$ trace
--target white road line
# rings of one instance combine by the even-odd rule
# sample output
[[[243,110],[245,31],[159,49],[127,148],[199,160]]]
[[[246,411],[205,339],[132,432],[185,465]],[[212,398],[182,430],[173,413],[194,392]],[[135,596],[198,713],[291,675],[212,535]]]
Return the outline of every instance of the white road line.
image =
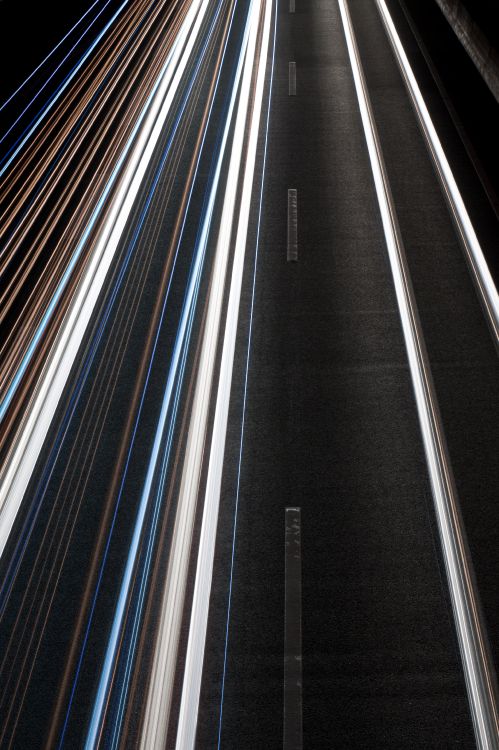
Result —
[[[411,67],[384,0],[375,0],[387,33],[420,125],[439,177],[455,223],[483,307],[494,336],[495,343],[499,346],[499,296],[468,213],[451,169]]]
[[[298,244],[297,209],[297,190],[291,187],[288,191],[287,229],[287,261],[298,261]]]
[[[141,187],[143,178],[161,133],[179,84],[189,61],[203,21],[210,4],[209,0],[194,0],[179,31],[176,44],[161,71],[161,81],[147,107],[148,111],[135,143],[120,185],[85,272],[50,353],[14,446],[2,471],[0,490],[0,558],[3,551],[56,409],[120,240],[130,212]]]
[[[492,663],[487,649],[464,530],[460,516],[459,506],[433,384],[405,254],[373,114],[346,1],[338,0],[340,9],[380,211],[399,310],[431,485],[450,594],[477,743],[480,750],[499,750],[498,720]]]
[[[249,107],[252,92],[251,88],[259,23],[259,4],[253,0],[249,13],[245,38],[246,51],[241,50],[240,62],[244,63],[223,207],[213,269],[205,328],[197,377],[174,528],[154,652],[152,671],[147,693],[145,718],[140,743],[142,750],[162,750],[166,744],[170,714],[173,683],[177,667],[177,658],[194,524],[205,445],[207,425],[219,334],[236,199]],[[238,88],[236,80],[234,91]]]
[[[259,129],[268,55],[272,7],[272,0],[263,0],[265,8],[262,40],[259,52],[258,68],[254,102],[249,129],[248,145],[239,213],[231,281],[212,435],[194,590],[176,744],[176,750],[193,750],[195,743],[200,691],[203,666],[217,527],[230,395],[244,265]]]
[[[288,87],[289,96],[296,96],[296,62],[290,60],[289,65],[289,89]]]
[[[302,717],[302,599],[301,544],[301,509],[297,507],[286,507],[285,512],[285,592],[284,663],[283,750],[301,750],[303,746]]]

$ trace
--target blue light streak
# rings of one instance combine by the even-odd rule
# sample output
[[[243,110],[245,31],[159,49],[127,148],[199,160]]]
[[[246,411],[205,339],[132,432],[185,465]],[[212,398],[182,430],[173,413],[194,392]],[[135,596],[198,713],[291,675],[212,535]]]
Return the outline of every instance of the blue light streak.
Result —
[[[103,7],[70,49],[66,55],[40,88],[37,93],[36,93],[0,139],[0,145],[15,127],[49,83],[54,77],[58,71],[93,25],[112,0],[108,0]],[[80,65],[78,63],[75,69],[79,69]]]
[[[35,118],[21,137],[12,147],[3,158],[2,161],[11,154],[7,161],[0,170],[0,176],[2,176],[37,127],[58,100],[71,81],[119,15],[124,7],[128,4],[129,0],[125,0],[116,12],[98,35],[79,61],[56,91],[53,97]],[[13,125],[4,135],[0,141],[0,144],[12,129]],[[98,15],[103,12],[105,6],[101,10]],[[108,3],[112,0],[107,0]],[[19,119],[14,123],[14,126]]]
[[[145,516],[154,479],[167,418],[179,359],[187,325],[189,312],[192,306],[197,277],[206,248],[225,148],[228,138],[242,68],[249,30],[249,10],[243,40],[243,45],[239,60],[220,151],[198,249],[193,273],[189,284],[168,378],[143,489],[131,544],[106,654],[85,746],[85,750],[92,750],[95,746],[103,719],[103,709],[105,705],[117,647],[125,613],[129,590],[135,564]]]
[[[12,229],[9,236],[5,238],[4,248],[10,243],[15,233],[33,205],[36,199],[41,192],[62,155],[63,155],[72,141],[74,136],[79,130],[86,117],[91,110],[94,104],[124,57],[133,40],[137,35],[139,31],[146,21],[152,10],[152,5],[144,15],[144,16],[134,31],[130,36],[95,92],[57,151],[54,157],[48,166],[43,176],[36,185],[31,195],[29,202],[22,206],[22,211],[19,216]],[[5,272],[6,271],[0,271],[0,280]],[[0,256],[5,251],[2,249]]]
[[[242,464],[248,383],[252,333],[257,267],[259,252],[259,245],[266,161],[267,157],[268,137],[274,70],[276,37],[277,29],[277,12],[278,0],[275,0],[274,15],[274,32],[271,71],[269,90],[269,99],[266,122],[265,141],[257,227],[256,246],[253,273],[252,290],[245,374],[241,429],[237,477],[237,481],[234,516],[231,555],[231,561],[226,623],[223,667],[218,729],[218,750],[221,748],[223,709],[224,695],[227,667],[228,644],[235,557],[235,550]]]
[[[34,352],[61,297],[89,236],[94,227],[97,220],[132,146],[139,129],[145,117],[166,69],[169,65],[177,45],[177,41],[175,41],[155,84],[150,94],[123,150],[104,189],[102,194],[76,247],[72,257],[42,318],[30,344],[9,387],[0,403],[0,422],[2,421],[22,378],[27,370]]]
[[[31,73],[18,87],[4,102],[0,107],[0,112],[1,112],[34,75],[38,72],[45,63],[55,52],[71,34],[98,3],[101,0],[95,0],[92,4],[73,26],[69,30],[57,44],[53,48],[48,54]],[[90,26],[86,29],[90,28]]]
[[[124,677],[119,681],[120,685],[117,718],[111,723],[114,727],[111,743],[113,748],[119,740],[119,733],[122,722],[137,639],[147,585],[158,518],[161,507],[174,432],[177,409],[181,393],[180,385],[176,392],[176,398],[173,410],[174,414],[171,419],[160,474],[154,509],[152,527],[149,532],[146,559],[142,568],[138,600],[134,610],[132,629],[132,633],[129,644],[126,650],[127,654]],[[207,184],[212,184],[214,172],[216,168],[216,156],[219,152],[223,133],[220,125],[215,146]],[[179,382],[183,380],[188,351],[188,343],[184,347],[184,351]],[[221,119],[222,123],[226,121],[230,98],[227,94]],[[233,21],[235,10],[234,6],[229,26],[227,39],[222,56],[223,61]],[[189,325],[188,338],[189,342],[195,312],[194,307],[191,313],[191,321]],[[209,194],[207,193],[204,200],[201,215],[205,215]],[[236,63],[231,77],[235,78],[237,67]],[[221,67],[215,86],[215,93],[218,88],[218,79],[221,72]],[[196,241],[196,247],[199,242],[199,229]],[[197,280],[200,285],[201,275]],[[240,45],[244,36],[242,32]],[[127,622],[126,628],[130,627]],[[196,299],[198,293],[196,289]]]

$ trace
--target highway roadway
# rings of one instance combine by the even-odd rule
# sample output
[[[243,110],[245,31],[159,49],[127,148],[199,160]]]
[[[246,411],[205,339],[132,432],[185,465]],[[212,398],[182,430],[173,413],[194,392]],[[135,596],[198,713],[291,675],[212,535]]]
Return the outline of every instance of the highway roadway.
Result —
[[[123,8],[77,77],[41,142],[29,140],[4,173],[7,273],[1,291],[8,303],[1,368],[0,573],[0,748],[239,748],[499,748],[496,672],[499,666],[499,513],[496,502],[499,485],[499,300],[487,260],[497,236],[486,192],[430,81],[405,17],[384,0],[195,0],[168,4],[143,1]],[[66,137],[88,102],[91,97],[81,143]],[[24,274],[25,248],[37,258],[32,274]]]
[[[274,100],[271,111],[267,183],[259,265],[241,472],[226,663],[224,671],[227,585],[222,576],[231,565],[234,501],[220,518],[219,585],[215,584],[204,683],[205,709],[201,712],[199,748],[213,746],[219,732],[222,746],[231,747],[237,732],[240,747],[278,746],[282,734],[283,712],[282,677],[284,590],[284,506],[301,506],[303,583],[303,747],[473,747],[474,740],[411,380],[373,180],[339,11],[335,2],[297,3],[295,15],[282,3],[279,16]],[[434,172],[374,3],[349,3],[397,211],[448,444],[491,633],[497,635],[496,535],[498,371],[496,353]],[[286,191],[297,188],[299,225],[298,263],[286,263]],[[297,98],[288,96],[288,61],[297,62]],[[226,498],[236,495],[237,474],[227,472]],[[232,448],[233,463],[237,463],[238,441],[235,427]]]

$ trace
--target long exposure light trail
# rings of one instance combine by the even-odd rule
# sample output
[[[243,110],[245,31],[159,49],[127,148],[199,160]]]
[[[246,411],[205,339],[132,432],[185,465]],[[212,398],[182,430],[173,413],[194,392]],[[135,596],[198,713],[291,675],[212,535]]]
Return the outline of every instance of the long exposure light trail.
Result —
[[[127,149],[122,155],[114,172],[114,180],[133,146],[132,154],[128,161],[125,174],[121,179],[120,187],[99,238],[90,263],[59,335],[55,349],[51,355],[44,377],[37,390],[37,395],[2,480],[0,491],[0,556],[3,550],[52,418],[96,301],[105,279],[128,216],[141,184],[146,169],[184,72],[208,6],[207,0],[196,0],[191,6],[157,84],[143,113],[144,122],[137,123]],[[107,191],[102,197],[94,213],[97,217],[110,189],[110,184]],[[81,248],[91,230],[89,226],[80,243]],[[16,386],[21,378],[20,372],[15,381]],[[50,310],[57,304],[55,297]]]
[[[9,58],[13,81],[1,109],[0,218],[0,747],[5,750],[256,749],[287,740],[293,724],[297,743],[364,747],[366,737],[395,750],[409,737],[418,747],[474,744],[497,750],[497,718],[494,577],[487,565],[497,562],[496,504],[499,389],[494,314],[498,295],[484,259],[493,251],[494,216],[480,202],[492,196],[467,163],[457,161],[462,145],[426,70],[403,14],[389,15],[384,0],[283,3],[271,0],[78,0],[77,6],[42,12],[13,12],[21,43],[36,32],[34,71],[27,76],[22,45]],[[289,193],[299,191],[299,262],[289,264]],[[302,509],[303,566],[285,522],[288,508]],[[307,665],[305,691],[301,684],[301,660]],[[393,711],[394,684],[401,699]],[[442,563],[450,586],[442,585]]]
[[[78,63],[67,77],[47,104],[26,129],[22,135],[4,158],[4,163],[0,168],[0,177],[5,173],[24,146],[53,107],[82,67],[121,12],[128,5],[129,0],[124,1],[84,54]]]
[[[0,145],[4,141],[11,132],[52,80],[68,58],[112,0],[107,0],[99,12],[80,36],[73,45],[62,60],[48,76],[43,84],[18,116],[0,138]],[[124,3],[111,20],[80,60],[71,73],[69,78],[66,79],[59,90],[54,94],[53,98],[54,104],[58,96],[71,81],[73,76],[75,76],[88,57],[99,42],[120,12],[125,5]],[[51,107],[50,100],[36,121],[35,128],[42,120]],[[0,176],[4,172],[0,170]],[[10,162],[7,163],[6,168]]]
[[[232,55],[237,47],[236,63],[229,61],[227,73],[232,66],[230,98],[223,110],[223,119],[220,124],[221,140],[218,138],[217,155],[210,179],[209,196],[203,209],[203,223],[198,236],[198,243],[191,270],[190,278],[192,280],[187,289],[177,341],[178,345],[174,350],[170,367],[170,407],[168,410],[170,419],[167,434],[162,435],[161,455],[156,463],[154,489],[149,500],[154,500],[154,524],[151,526],[146,563],[140,573],[142,583],[138,591],[138,608],[134,611],[133,618],[129,617],[132,628],[131,648],[124,651],[126,661],[124,662],[125,681],[116,687],[113,680],[112,688],[120,702],[116,704],[116,713],[110,716],[110,724],[107,717],[101,717],[95,740],[97,745],[102,737],[102,718],[106,721],[106,737],[111,737],[111,746],[119,747],[123,721],[125,721],[125,731],[128,731],[127,685],[133,676],[135,681],[136,668],[134,667],[134,644],[137,642],[141,620],[141,611],[147,600],[148,571],[153,560],[154,529],[158,526],[163,493],[166,491],[165,483],[168,477],[168,459],[173,440],[173,426],[181,402],[181,385],[189,358],[189,344],[195,320],[195,314],[217,195],[220,193],[220,181],[222,176],[224,155],[229,144],[232,144],[232,155],[240,148],[239,136],[230,135],[234,126],[233,114],[240,94],[240,80],[243,74],[244,65],[250,66],[248,59],[244,56],[248,41],[250,21],[247,19],[245,31],[239,40],[239,29],[231,41]],[[99,237],[95,243],[88,265],[83,269],[76,295],[74,296],[66,318],[61,322],[55,348],[52,351],[44,371],[44,376],[35,392],[35,398],[31,401],[35,411],[29,414],[9,459],[12,459],[17,451],[20,458],[20,467],[27,469],[23,481],[26,488],[37,460],[36,453],[30,452],[34,444],[36,445],[37,430],[40,450],[45,441],[45,436],[41,433],[40,426],[46,420],[44,427],[46,436],[53,415],[57,406],[54,396],[59,398],[66,384],[61,376],[63,369],[67,378],[76,354],[74,350],[70,351],[74,345],[77,351],[85,330],[82,316],[87,316],[87,321],[90,321],[100,290],[103,289],[105,275],[100,272],[103,267],[102,259],[95,255],[100,251],[102,256],[109,252],[109,242],[116,239],[114,252],[116,252],[120,235],[113,237],[117,225],[121,219],[124,225],[129,216],[122,209],[128,197],[130,201],[130,210],[134,200],[128,196],[124,185],[130,172],[125,170],[117,179],[120,182],[110,208],[106,208],[106,223],[103,228],[99,227]],[[23,709],[25,697],[31,681],[31,665],[37,662],[29,660],[31,656],[35,658],[44,637],[46,621],[51,611],[54,592],[50,590],[50,580],[55,576],[58,578],[57,560],[64,562],[79,513],[82,507],[81,499],[76,498],[76,503],[71,502],[67,511],[70,513],[65,521],[58,508],[63,497],[57,494],[56,506],[50,511],[50,522],[58,535],[62,534],[60,541],[45,532],[42,546],[36,556],[33,572],[47,571],[47,585],[34,575],[29,576],[29,587],[24,598],[24,611],[32,623],[32,633],[17,618],[14,631],[19,636],[19,641],[13,637],[9,641],[7,653],[19,662],[20,671],[18,676],[12,670],[8,678],[13,699],[7,705],[6,720],[3,729],[5,739],[10,733],[15,733],[17,722]],[[108,304],[89,353],[91,358],[87,360],[69,405],[68,416],[64,419],[62,435],[58,435],[47,468],[40,485],[41,494],[37,491],[36,505],[31,505],[19,545],[16,544],[16,558],[9,563],[9,578],[2,589],[2,610],[9,606],[12,588],[22,565],[24,564],[24,556],[31,537],[31,529],[39,516],[40,504],[45,494],[44,486],[52,480],[53,472],[50,463],[59,456],[65,440],[65,435],[78,401],[81,386],[87,381],[87,373],[113,305]],[[187,40],[183,43],[181,29],[177,32],[168,60],[171,62],[175,55],[178,63],[171,83],[172,88],[164,91],[165,85],[161,91],[156,84],[149,101],[152,102],[140,128],[135,128],[136,140],[130,149],[126,163],[127,170],[130,170],[130,162],[137,171],[142,167],[140,158],[143,158],[149,147],[149,159],[155,148],[151,147],[150,134],[146,130],[153,131],[159,117],[163,117],[163,122],[158,126],[158,137],[164,128],[165,108],[151,114],[157,101],[152,98],[159,90],[164,99],[170,97],[170,101],[176,100],[179,86],[185,77],[187,66],[184,64],[194,46],[199,46],[192,27],[188,36],[190,43]],[[70,656],[67,671],[68,678],[73,680],[72,687],[65,677],[57,694],[56,710],[50,723],[49,746],[53,746],[55,741],[61,747],[66,746],[66,727],[72,722],[71,705],[77,689],[78,679],[85,650],[82,650],[80,660],[77,663]],[[15,482],[19,480],[19,476],[16,477],[7,498],[7,505],[2,506],[2,522],[12,525],[21,506],[21,493],[16,497],[16,490],[20,486]],[[198,4],[196,20],[191,24],[198,37],[203,26],[203,49],[210,49],[213,55],[213,44],[210,41],[210,32],[206,32],[203,16],[210,4]],[[188,171],[193,175],[189,179],[191,185],[186,195],[187,198],[179,226],[178,243],[183,239],[183,230],[197,173],[197,165]],[[214,68],[216,82],[212,90],[212,101],[221,75],[227,42],[224,43]],[[226,39],[230,37],[234,9],[238,7],[239,16],[247,13],[243,3],[225,4],[234,8],[228,17],[226,13]],[[98,596],[101,577],[96,581],[91,571],[88,578],[90,586],[89,591],[94,598]],[[105,556],[102,558],[102,567],[107,556],[107,548],[99,551],[99,546],[96,546],[96,557],[94,558],[99,567],[102,553]],[[191,81],[195,81],[204,54],[197,49],[198,57]],[[193,111],[191,106],[192,95],[190,94],[192,84],[185,90],[184,105]],[[248,106],[247,80],[249,73],[245,74],[244,96],[243,98],[245,112]],[[154,185],[156,184],[165,163],[168,147],[160,163]],[[2,525],[2,531],[6,535],[2,539],[4,549],[9,537],[9,530],[5,523]],[[178,114],[173,114],[176,117],[172,135],[176,131],[178,123],[182,122],[182,107]],[[145,216],[154,194],[154,186],[151,190],[142,215]],[[41,556],[42,550],[51,556],[55,553],[54,562],[48,564],[48,559]],[[79,643],[78,626],[74,632],[74,645],[76,650]],[[125,279],[126,265],[122,267],[118,279]],[[8,663],[4,659],[0,666],[0,672],[4,673]],[[127,251],[127,258],[133,257],[133,243]],[[136,228],[135,237],[141,232],[142,218]],[[106,514],[104,514],[102,530],[106,531]],[[26,462],[29,452],[31,453],[31,468]],[[106,196],[101,196],[101,205],[104,210]],[[212,16],[211,27],[214,28],[217,15]],[[32,434],[25,432],[25,427],[33,427]],[[82,303],[80,310],[76,304],[81,295]],[[238,123],[241,123],[241,102],[238,115]],[[142,174],[137,177],[137,172],[134,173],[138,182],[143,180]],[[80,331],[73,343],[74,330]],[[83,645],[86,643],[87,634],[81,633],[84,637]],[[59,352],[61,356],[56,360],[52,359]],[[25,645],[21,651],[16,643]],[[84,617],[86,612],[85,607],[80,611]],[[107,226],[111,224],[112,229],[107,233]],[[52,382],[47,382],[47,371]],[[241,132],[241,125],[237,127],[237,133]],[[115,504],[115,514],[120,503]],[[92,617],[87,621],[90,628]],[[201,146],[204,143],[204,136],[201,138]],[[106,704],[109,699],[109,694],[106,695]],[[126,476],[126,466],[122,481]],[[133,558],[134,543],[131,548]],[[84,490],[85,480],[83,480],[82,488]],[[194,12],[191,5],[191,17]],[[111,299],[115,299],[116,290]],[[117,498],[111,498],[114,504]],[[63,719],[62,735],[60,731]],[[176,263],[171,268],[172,274]],[[98,429],[93,431],[98,436]],[[23,450],[28,445],[29,451]],[[14,511],[9,519],[9,512]],[[211,113],[212,103],[208,111]],[[106,569],[101,567],[101,573]],[[148,378],[144,386],[148,385]],[[44,398],[40,398],[41,391]],[[121,659],[121,645],[119,646]],[[208,126],[210,117],[206,123]],[[37,413],[37,407],[41,410]],[[92,604],[92,616],[94,604]]]
[[[235,198],[234,181],[238,177],[243,133],[246,117],[257,30],[253,3],[249,12],[243,44],[241,50],[223,143],[227,140],[231,120],[230,115],[234,107],[238,88],[237,83],[242,72],[241,90],[236,119],[227,186],[221,221],[222,230],[217,245],[208,311],[187,444],[169,560],[161,610],[160,623],[146,705],[144,723],[140,741],[142,748],[163,747],[166,740],[182,613],[193,521],[205,435],[210,385],[213,370],[228,254]],[[157,449],[149,465],[148,480],[152,481],[157,459]],[[163,420],[159,421],[155,445],[159,449],[159,438],[163,428]],[[221,168],[223,151],[221,150],[217,173]],[[206,221],[206,236],[210,224]]]
[[[0,403],[17,375],[34,336],[40,333],[39,325],[55,292],[76,247],[78,251],[77,264],[60,297],[56,312],[49,318],[15,393],[0,424],[0,454],[4,455],[18,417],[26,406],[33,385],[37,380],[44,355],[51,349],[59,325],[64,316],[89,255],[97,227],[80,253],[77,243],[85,229],[93,220],[92,211],[112,177],[116,160],[126,146],[136,120],[143,109],[150,91],[172,46],[185,13],[179,1],[169,6],[163,0],[159,5],[142,0],[131,15],[127,12],[117,25],[125,32],[127,15],[133,28],[116,47],[117,59],[109,65],[106,57],[90,79],[85,71],[92,98],[87,105],[87,117],[82,111],[83,122],[74,121],[74,107],[66,111],[73,123],[70,133],[64,126],[64,144],[48,159],[41,142],[24,162],[25,167],[32,165],[21,184],[22,175],[17,168],[14,186],[19,186],[19,194],[5,209],[2,219],[7,227],[15,215],[21,215],[14,230],[6,240],[0,267],[4,283],[4,292],[1,299],[0,332],[5,334],[0,351]],[[75,149],[87,149],[79,161],[80,181],[68,180],[75,166]],[[42,228],[23,237],[31,224],[47,214],[46,206],[53,206]],[[27,208],[22,198],[23,190],[31,190],[33,195]],[[116,28],[99,55],[110,53],[109,45],[115,36]],[[69,225],[64,222],[64,214],[71,210],[76,211]],[[62,116],[59,112],[56,123],[49,124],[48,135]],[[117,107],[110,109],[107,103],[115,99]],[[105,148],[104,159],[99,164],[99,153]],[[16,316],[11,315],[21,303],[23,307]],[[93,77],[98,81],[98,90],[94,91]],[[96,221],[103,221],[105,207]],[[42,259],[46,266],[37,274]],[[102,69],[107,70],[106,77],[102,80]],[[79,196],[81,184],[87,187]],[[77,95],[72,89],[71,100]],[[122,78],[126,86],[119,86]],[[16,287],[7,292],[14,282]]]
[[[0,107],[1,112],[10,102],[23,88],[53,55],[56,51],[80,24],[92,10],[101,0],[95,0],[81,17],[76,22],[62,38],[22,82],[3,103]]]
[[[417,116],[442,184],[461,238],[483,307],[489,319],[491,329],[497,345],[499,345],[499,295],[468,212],[422,94],[385,2],[381,0],[375,0],[403,74]]]
[[[170,378],[167,386],[153,452],[153,456],[141,503],[139,516],[136,523],[134,538],[129,555],[129,562],[122,586],[122,593],[113,628],[113,632],[108,650],[109,663],[106,657],[107,666],[100,681],[104,692],[117,642],[120,627],[134,563],[146,508],[148,503],[160,448],[163,442],[163,435],[175,380],[176,365],[170,371]],[[217,190],[223,156],[231,122],[231,114],[238,89],[237,81],[241,71],[241,65],[244,58],[245,43],[243,42],[238,69],[233,88],[233,93],[226,120],[226,125],[210,196],[204,220],[204,226],[200,240],[200,247],[196,263],[199,268],[203,256],[209,230],[213,208]],[[180,331],[177,337],[177,346],[173,363],[180,361],[181,345],[184,339],[187,321],[190,314],[191,304],[184,305],[184,316]],[[199,273],[195,266],[191,281],[191,285],[187,300],[193,297],[193,288],[197,281]],[[95,742],[95,732],[89,739]],[[239,149],[234,145],[236,154]]]
[[[249,133],[238,219],[231,281],[213,427],[207,477],[191,614],[176,743],[177,750],[193,748],[195,743],[198,710],[211,588],[224,455],[235,348],[248,229],[259,130],[267,64],[272,8],[272,0],[266,0],[264,7],[263,27],[258,55],[258,64]],[[273,57],[269,88],[269,111],[272,83]]]
[[[30,314],[37,326],[34,330],[28,327],[28,334],[23,334],[27,324],[28,300],[18,323],[23,326],[19,337],[19,326],[14,325],[14,332],[17,328],[18,340],[23,341],[24,338],[30,337],[29,345],[24,353],[20,350],[15,342],[10,353],[7,347],[8,341],[4,344],[2,370],[8,370],[1,376],[4,381],[3,386],[8,383],[9,371],[7,364],[11,368],[16,366],[10,385],[3,393],[0,405],[0,422],[4,417],[14,395],[29,366],[36,348],[46,331],[47,325],[51,319],[55,305],[58,303],[71,277],[72,272],[83,253],[86,242],[96,225],[106,201],[120,173],[120,167],[124,162],[136,134],[139,125],[146,113],[150,97],[142,105],[137,122],[131,133],[125,132],[126,139],[122,143],[121,155],[117,164],[113,164],[114,169],[110,170],[108,180],[102,183],[101,188],[100,201],[96,197],[93,204],[90,196],[90,206],[93,211],[85,213],[86,223],[80,226],[80,241],[75,243],[74,251],[72,245],[72,236],[66,232],[62,235],[61,239],[69,249],[70,253],[69,257],[62,269],[65,273],[55,275],[55,285],[51,290],[51,285],[45,282],[52,294],[47,301],[47,306],[40,316],[38,297],[40,284],[44,280],[42,276],[33,289],[31,296],[36,295]],[[21,269],[25,275],[30,266],[23,270],[25,265],[39,244],[42,251],[46,242],[51,238],[51,234],[46,229],[44,235],[33,240],[27,247],[17,241],[10,253],[10,257],[2,261],[2,265],[8,261],[12,261],[13,253],[24,250],[17,267],[17,274]],[[52,185],[47,185],[45,179],[43,185],[43,202],[47,201],[47,196],[50,192],[49,188],[56,190],[66,175],[67,170],[70,166],[69,161],[61,172],[59,164],[56,172],[52,164],[49,171]],[[2,299],[3,315],[9,306],[5,303],[12,304],[11,300]],[[97,136],[100,142],[106,135],[106,130]],[[170,57],[178,40],[175,39],[170,53]],[[29,262],[31,266],[37,259],[36,255]],[[64,208],[65,204],[57,210],[59,214]],[[99,142],[92,147],[94,151],[99,145]],[[23,353],[23,358],[19,361],[19,353]],[[121,154],[119,150],[113,161]],[[25,226],[25,221],[22,222],[21,228]],[[10,239],[4,251],[9,247]],[[67,257],[67,248],[64,253]],[[57,181],[53,183],[54,176]],[[64,255],[61,262],[64,263]],[[5,273],[5,267],[1,271]]]

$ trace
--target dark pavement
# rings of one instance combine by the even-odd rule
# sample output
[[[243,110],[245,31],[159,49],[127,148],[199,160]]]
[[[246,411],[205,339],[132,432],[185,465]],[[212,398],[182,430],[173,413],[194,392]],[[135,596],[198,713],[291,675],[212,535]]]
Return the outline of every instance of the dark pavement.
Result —
[[[303,748],[472,749],[475,744],[415,402],[379,210],[337,0],[296,0],[296,12],[290,15],[287,0],[280,0],[257,265],[246,400],[244,396],[268,95],[264,100],[237,339],[197,737],[198,749],[258,750],[283,748],[283,710],[285,574],[285,507],[301,508]],[[121,443],[127,446],[126,421],[158,295],[185,189],[222,32],[222,20],[197,77],[167,162],[158,169],[192,70],[188,70],[152,159],[37,466],[2,563],[2,640],[9,713],[6,737],[21,749],[43,747],[51,721],[59,733],[70,700],[64,747],[80,747],[84,741],[158,419],[191,265],[224,119],[248,1],[238,5],[196,179],[164,320],[158,339],[121,501],[109,490]],[[495,664],[499,668],[499,511],[496,500],[499,483],[499,367],[495,350],[438,182],[373,0],[348,0],[403,237]],[[121,747],[137,746],[153,653],[195,374],[214,252],[214,231],[207,252],[173,441],[176,453],[167,470],[138,652]],[[496,247],[497,219],[461,138],[399,7],[394,16],[416,70],[484,248],[491,258]],[[202,505],[198,503],[168,745],[174,746]],[[298,261],[286,261],[288,189],[298,191]],[[288,62],[296,61],[296,96],[288,96]],[[225,162],[213,225],[218,227],[227,166]],[[81,663],[72,662],[67,683],[61,682],[72,646]],[[102,746],[109,744],[116,693]],[[88,574],[95,561],[102,565],[102,580]],[[146,217],[142,217],[158,171],[158,182]],[[81,608],[89,636],[75,626]],[[94,610],[84,598],[86,587],[96,597]],[[240,461],[241,424],[245,404],[244,437]],[[54,703],[60,693],[60,711],[54,720]],[[139,555],[146,556],[145,531]],[[151,509],[144,524],[154,526]]]
[[[221,748],[282,748],[284,615],[284,508],[301,506],[303,585],[303,746],[317,748],[473,748],[474,742],[408,366],[363,131],[337,3],[298,0],[294,16],[283,1],[279,7],[275,73],[247,400],[221,735]],[[458,486],[491,630],[498,632],[493,608],[497,517],[493,497],[498,478],[493,459],[499,448],[497,424],[497,360],[443,198],[373,2],[350,2],[350,6],[407,251]],[[233,397],[197,745],[200,749],[217,746],[239,444],[248,306],[242,310],[239,368],[233,384]],[[288,187],[298,190],[298,263],[286,262],[286,212]],[[288,61],[297,63],[297,97],[288,97]],[[252,258],[248,260],[246,284],[250,287]]]

